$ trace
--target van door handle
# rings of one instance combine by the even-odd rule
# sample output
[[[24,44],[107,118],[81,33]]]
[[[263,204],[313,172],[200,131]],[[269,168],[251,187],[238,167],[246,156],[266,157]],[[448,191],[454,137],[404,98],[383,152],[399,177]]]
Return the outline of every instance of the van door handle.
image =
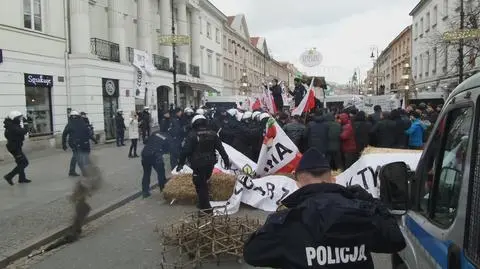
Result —
[[[456,269],[461,268],[461,251],[460,247],[453,243],[449,246],[448,251],[448,269]]]

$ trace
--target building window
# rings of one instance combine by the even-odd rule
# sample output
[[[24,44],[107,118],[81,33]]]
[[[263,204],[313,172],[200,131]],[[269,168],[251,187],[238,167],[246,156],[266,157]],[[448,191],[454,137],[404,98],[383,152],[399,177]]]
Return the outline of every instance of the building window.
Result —
[[[423,69],[423,55],[420,55],[419,64],[420,64],[419,69],[419,76],[422,77]]]
[[[226,52],[227,48],[227,38],[225,34],[223,37],[223,48]]]
[[[443,12],[444,18],[448,17],[449,9],[449,5],[448,0],[444,0],[443,3]]]
[[[421,18],[420,23],[419,36],[422,37],[423,37],[424,29],[424,20],[425,19]]]
[[[208,57],[207,60],[208,74],[213,74],[213,69],[212,54],[209,53],[207,57]]]
[[[42,31],[42,7],[41,0],[23,0],[24,18],[24,27],[30,29],[38,31]]]
[[[418,36],[418,23],[415,23],[414,30],[414,38],[416,39]]]
[[[51,88],[47,87],[38,87],[26,86],[25,89],[27,115],[26,117],[29,124],[29,130],[30,136],[35,136],[48,135],[52,134],[53,130],[52,118],[51,99]]]
[[[223,76],[226,80],[227,78],[227,73],[228,75],[227,70],[227,65],[228,64],[224,63],[223,72]]]
[[[200,34],[203,34],[203,21],[201,16],[199,16],[199,22]]]
[[[220,31],[217,27],[216,30],[216,42],[220,44]]]
[[[233,76],[233,70],[232,65],[229,65],[229,72],[228,76],[229,80],[232,80]]]
[[[444,61],[443,72],[446,73],[447,73],[448,69],[448,60],[449,54],[448,52],[449,48],[447,44],[445,47],[444,57]]]
[[[430,52],[428,51],[426,52],[425,63],[425,76],[428,76],[429,75],[430,65]]]
[[[426,28],[425,28],[427,32],[429,31],[430,27],[430,18],[431,20],[430,15],[430,14],[429,11],[426,15]]]
[[[211,25],[208,21],[207,23],[207,37],[211,39],[212,39],[212,37],[211,34],[212,36],[211,29]]]
[[[433,65],[432,74],[435,74],[436,72],[437,64],[437,60],[438,54],[436,46],[434,49],[433,47]]]
[[[435,27],[437,24],[438,11],[438,7],[436,6],[434,6],[433,10],[432,23],[432,27]]]
[[[230,52],[232,52],[232,48],[233,44],[232,46],[232,40],[230,39],[228,39],[228,52],[232,53]]]
[[[221,76],[221,63],[220,56],[217,55],[216,62],[216,74],[217,76]]]

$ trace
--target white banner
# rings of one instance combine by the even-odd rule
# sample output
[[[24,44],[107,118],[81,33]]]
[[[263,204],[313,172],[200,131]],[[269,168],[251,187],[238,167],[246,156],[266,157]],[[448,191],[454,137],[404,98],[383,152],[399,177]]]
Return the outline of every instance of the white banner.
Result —
[[[212,206],[227,206],[227,211],[230,215],[239,211],[240,203],[244,203],[256,208],[271,212],[276,210],[280,201],[298,189],[295,181],[287,177],[274,175],[256,179],[252,179],[246,176],[238,176],[233,194],[228,201],[220,202],[211,202]],[[422,153],[413,152],[411,153],[375,153],[364,155],[351,167],[336,177],[337,184],[347,186],[359,184],[375,197],[379,198],[379,185],[378,174],[381,167],[386,164],[394,162],[403,161],[407,163],[413,171],[415,169]],[[222,214],[218,209],[215,214]]]
[[[136,68],[134,75],[134,96],[138,98],[145,98],[145,90],[147,86],[147,80],[148,80],[147,76],[151,76],[155,68],[152,63],[150,55],[147,52],[135,49],[133,49],[133,56],[132,63]]]
[[[265,127],[264,138],[258,161],[256,173],[257,175],[262,176],[270,175],[280,171],[280,170],[288,165],[292,162],[298,161],[301,157],[297,147],[285,133],[283,130],[273,118],[270,118]],[[296,168],[295,164],[294,167],[292,169]],[[282,172],[288,172],[287,170]]]
[[[145,75],[142,71],[141,69],[136,68],[134,74],[134,96],[138,98],[144,99],[145,97],[146,80]]]

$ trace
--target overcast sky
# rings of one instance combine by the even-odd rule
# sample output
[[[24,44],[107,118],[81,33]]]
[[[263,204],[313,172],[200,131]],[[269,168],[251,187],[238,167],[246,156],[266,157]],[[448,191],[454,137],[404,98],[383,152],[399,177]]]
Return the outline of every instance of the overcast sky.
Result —
[[[250,35],[266,37],[269,48],[277,60],[293,62],[300,70],[312,75],[316,74],[325,76],[327,80],[345,84],[352,76],[355,68],[360,68],[362,79],[366,76],[366,72],[373,64],[370,56],[372,46],[378,46],[380,51],[407,26],[411,24],[411,18],[408,14],[420,0],[256,0],[209,0],[219,9],[228,16],[241,13],[245,14]],[[320,67],[312,68],[303,68],[298,60],[302,52],[315,46],[323,56],[323,62]]]

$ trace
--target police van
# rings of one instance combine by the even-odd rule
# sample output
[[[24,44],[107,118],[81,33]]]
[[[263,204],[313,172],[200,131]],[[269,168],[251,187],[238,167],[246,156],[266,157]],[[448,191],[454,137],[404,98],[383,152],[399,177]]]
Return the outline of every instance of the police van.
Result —
[[[415,171],[411,172],[405,163],[398,162],[385,165],[380,172],[380,197],[399,218],[399,225],[405,237],[407,246],[402,252],[392,255],[393,269],[431,269],[435,268],[462,269],[480,268],[480,111],[480,73],[461,83],[449,96],[427,143]]]

